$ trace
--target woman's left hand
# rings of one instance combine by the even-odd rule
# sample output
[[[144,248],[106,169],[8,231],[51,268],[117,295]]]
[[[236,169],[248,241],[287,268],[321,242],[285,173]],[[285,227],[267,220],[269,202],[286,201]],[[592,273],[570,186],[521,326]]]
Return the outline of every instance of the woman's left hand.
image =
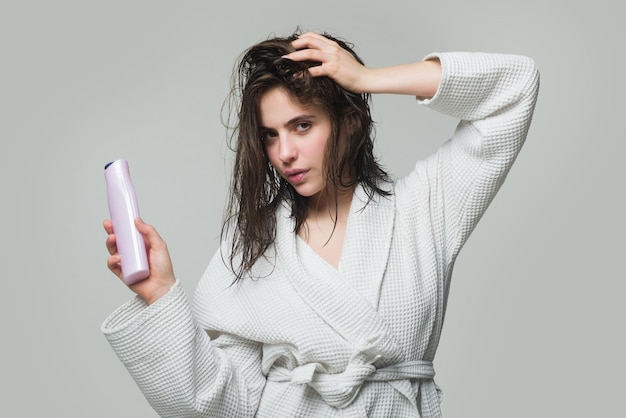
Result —
[[[297,61],[308,61],[321,62],[319,66],[310,67],[309,71],[312,76],[326,76],[332,79],[343,88],[354,93],[379,93],[412,95],[422,99],[433,97],[438,89],[440,84],[442,71],[439,59],[434,58],[424,61],[374,69],[366,67],[358,62],[350,53],[335,42],[322,35],[313,32],[309,32],[302,35],[290,44],[298,50],[286,55],[285,58]]]
[[[332,79],[338,84],[345,89],[357,93],[367,92],[365,80],[370,70],[358,62],[350,53],[333,41],[319,34],[312,32],[308,32],[300,36],[290,44],[298,50],[285,56],[285,58],[296,61],[311,61],[320,62],[321,65],[308,68],[310,73],[313,77],[326,76]]]

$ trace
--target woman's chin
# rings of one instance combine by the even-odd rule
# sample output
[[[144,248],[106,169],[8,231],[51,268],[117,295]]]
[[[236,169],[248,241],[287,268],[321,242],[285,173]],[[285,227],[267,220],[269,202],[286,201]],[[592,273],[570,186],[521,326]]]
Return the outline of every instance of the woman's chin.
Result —
[[[304,184],[294,185],[292,183],[292,186],[299,195],[305,198],[310,198],[321,195],[321,188],[316,187],[312,187],[312,185],[303,183]]]

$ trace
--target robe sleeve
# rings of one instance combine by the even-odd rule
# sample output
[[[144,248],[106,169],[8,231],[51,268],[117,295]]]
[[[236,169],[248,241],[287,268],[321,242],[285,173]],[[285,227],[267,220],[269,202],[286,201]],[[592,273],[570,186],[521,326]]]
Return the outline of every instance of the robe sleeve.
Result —
[[[453,261],[505,179],[525,140],[530,125],[539,86],[539,74],[532,59],[526,57],[514,55],[479,53],[444,53],[428,55],[425,59],[438,58],[442,65],[442,80],[434,98],[420,101],[424,105],[460,120],[452,138],[443,144],[437,152],[424,161],[418,162],[414,170],[406,179],[406,185],[426,182],[430,201],[431,223],[436,237],[444,245],[440,249],[447,261]]]
[[[235,336],[221,335],[212,341],[206,332],[198,324],[182,287],[178,281],[171,291],[149,307],[141,298],[137,297],[119,308],[103,323],[102,330],[116,354],[127,369],[153,408],[163,417],[179,417],[183,416],[206,417],[224,416],[251,417],[256,412],[265,380],[260,371],[261,350],[258,344]]]

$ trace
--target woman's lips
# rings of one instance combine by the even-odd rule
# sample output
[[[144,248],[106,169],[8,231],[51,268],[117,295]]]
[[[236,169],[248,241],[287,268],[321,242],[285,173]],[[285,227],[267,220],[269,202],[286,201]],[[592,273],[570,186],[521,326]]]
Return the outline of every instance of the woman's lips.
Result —
[[[303,182],[305,177],[308,172],[308,170],[297,170],[293,169],[295,170],[289,170],[284,173],[288,180],[293,184],[299,184]]]

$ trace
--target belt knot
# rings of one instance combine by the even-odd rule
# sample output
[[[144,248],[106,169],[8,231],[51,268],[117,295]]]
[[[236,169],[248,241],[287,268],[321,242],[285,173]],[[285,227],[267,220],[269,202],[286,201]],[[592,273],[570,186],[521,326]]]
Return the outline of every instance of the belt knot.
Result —
[[[423,418],[434,418],[442,416],[439,409],[440,391],[433,381],[435,374],[432,362],[422,360],[405,362],[378,369],[372,363],[378,359],[378,356],[370,362],[364,363],[349,362],[344,372],[329,374],[326,368],[319,363],[308,363],[297,367],[292,370],[282,367],[273,366],[267,377],[269,381],[278,382],[288,382],[292,384],[307,384],[316,390],[326,403],[336,408],[344,408],[351,404],[358,394],[365,381],[424,380],[420,386]]]

